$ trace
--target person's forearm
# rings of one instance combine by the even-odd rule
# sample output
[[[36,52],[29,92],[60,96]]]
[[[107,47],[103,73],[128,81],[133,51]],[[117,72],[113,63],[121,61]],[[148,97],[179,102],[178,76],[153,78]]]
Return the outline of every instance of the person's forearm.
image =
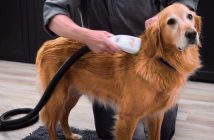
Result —
[[[114,43],[110,41],[109,37],[113,36],[112,35],[112,34],[105,31],[93,30],[85,28],[79,26],[75,23],[68,17],[64,15],[55,15],[51,20],[49,26],[48,26],[51,31],[58,35],[66,38],[75,40],[85,44],[93,51],[96,52],[112,52],[110,53],[116,52],[120,52],[120,50]]]
[[[56,34],[63,37],[75,40],[82,42],[86,42],[85,41],[84,39],[87,34],[87,33],[89,30],[90,29],[83,28],[79,26],[75,23],[68,17],[64,15],[56,15],[51,21],[49,25],[49,29],[55,33]]]
[[[174,0],[176,4],[177,2],[180,3],[181,3],[185,5],[192,10],[195,11],[197,10],[197,7],[199,0]]]

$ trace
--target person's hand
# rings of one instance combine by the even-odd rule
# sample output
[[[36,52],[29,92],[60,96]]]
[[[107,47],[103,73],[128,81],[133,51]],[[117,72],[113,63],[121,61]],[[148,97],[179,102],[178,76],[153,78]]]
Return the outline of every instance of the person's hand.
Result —
[[[108,53],[112,53],[121,52],[121,51],[117,45],[112,42],[109,38],[110,37],[114,35],[110,33],[105,31],[93,30],[87,30],[87,32],[85,34],[84,38],[84,42],[93,52],[98,53],[103,53],[107,52]]]
[[[145,21],[145,27],[146,29],[150,26],[156,22],[157,22],[158,18],[158,14],[150,18]]]
[[[109,38],[110,37],[114,35],[110,33],[105,31],[98,31],[85,28],[79,26],[73,22],[73,20],[68,17],[64,15],[59,15],[61,14],[54,16],[49,25],[50,30],[60,36],[71,39],[76,40],[85,44],[94,52],[97,53],[107,52],[110,53],[121,52],[121,51],[117,45],[112,42]]]

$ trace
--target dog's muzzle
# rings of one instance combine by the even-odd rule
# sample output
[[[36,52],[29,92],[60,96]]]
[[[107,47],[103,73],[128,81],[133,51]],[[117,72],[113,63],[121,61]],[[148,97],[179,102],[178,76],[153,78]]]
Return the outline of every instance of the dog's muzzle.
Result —
[[[187,31],[185,32],[185,36],[188,40],[188,43],[191,44],[196,44],[197,40],[196,42],[197,32],[193,30],[191,31]]]

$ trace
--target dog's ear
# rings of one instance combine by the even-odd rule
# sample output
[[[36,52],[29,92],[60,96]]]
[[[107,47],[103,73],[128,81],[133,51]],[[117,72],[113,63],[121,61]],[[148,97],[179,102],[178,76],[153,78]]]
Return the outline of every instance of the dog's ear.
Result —
[[[160,28],[158,23],[153,23],[155,24],[151,25],[146,29],[142,39],[142,48],[147,56],[152,57],[156,54],[158,47],[160,44]]]
[[[201,32],[201,28],[202,24],[201,17],[197,15],[195,15],[195,27],[198,33],[200,34]]]
[[[200,37],[201,34],[202,22],[202,21],[200,16],[196,15],[195,14],[194,20],[195,18],[195,27]],[[200,42],[198,46],[199,48],[202,47],[201,42]]]

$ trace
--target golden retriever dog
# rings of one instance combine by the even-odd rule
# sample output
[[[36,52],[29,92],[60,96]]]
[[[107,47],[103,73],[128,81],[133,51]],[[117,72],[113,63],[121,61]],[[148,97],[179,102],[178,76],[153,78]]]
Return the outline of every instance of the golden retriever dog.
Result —
[[[66,139],[79,139],[78,135],[72,133],[68,124],[68,118],[70,110],[74,107],[82,95],[90,96],[102,103],[114,105],[117,111],[117,119],[115,123],[115,140],[131,140],[138,121],[142,119],[146,120],[148,127],[148,134],[149,140],[160,140],[160,131],[164,113],[175,105],[179,95],[179,91],[189,76],[195,72],[200,66],[200,57],[199,52],[200,44],[199,37],[201,25],[201,21],[199,16],[182,4],[173,4],[160,12],[158,21],[150,26],[140,37],[142,41],[141,51],[135,55],[129,54],[124,52],[120,53],[109,54],[105,53],[101,54],[90,52],[80,58],[69,70],[60,81],[51,97],[40,114],[41,117],[48,130],[49,134],[51,140],[56,140],[56,125],[59,121],[61,125]],[[60,37],[59,38],[45,42],[38,52],[36,63],[36,67],[41,89],[43,91],[47,88],[48,84],[59,68],[65,61],[70,56],[85,45],[70,39]]]

